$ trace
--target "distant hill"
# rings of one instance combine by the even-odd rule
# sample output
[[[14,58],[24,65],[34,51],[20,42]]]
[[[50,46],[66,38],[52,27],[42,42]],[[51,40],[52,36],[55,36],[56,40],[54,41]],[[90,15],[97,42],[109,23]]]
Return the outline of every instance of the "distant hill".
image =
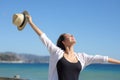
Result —
[[[49,56],[41,56],[30,54],[20,54],[13,52],[0,52],[0,62],[3,63],[48,63],[49,59]]]

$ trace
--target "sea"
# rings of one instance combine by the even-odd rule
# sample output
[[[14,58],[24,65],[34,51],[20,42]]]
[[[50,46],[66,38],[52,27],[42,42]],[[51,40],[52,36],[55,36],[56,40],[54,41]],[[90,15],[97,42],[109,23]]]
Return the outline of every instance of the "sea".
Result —
[[[47,63],[0,63],[0,77],[7,77],[11,78],[15,76],[15,75],[19,75],[21,77],[19,78],[30,80],[48,80],[48,68],[49,64]],[[120,80],[120,65],[114,64],[93,64],[88,66],[82,71],[81,72],[79,78],[79,80]]]

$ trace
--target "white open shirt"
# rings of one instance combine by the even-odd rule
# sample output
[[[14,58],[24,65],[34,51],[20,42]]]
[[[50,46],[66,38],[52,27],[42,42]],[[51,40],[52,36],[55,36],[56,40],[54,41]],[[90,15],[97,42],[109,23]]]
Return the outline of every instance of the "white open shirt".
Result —
[[[40,37],[42,41],[47,48],[50,54],[49,67],[49,69],[48,80],[58,80],[57,70],[56,65],[59,59],[61,59],[63,57],[64,51],[62,50],[54,44],[53,43],[46,35],[44,32]],[[108,56],[95,55],[93,56],[94,55],[89,55],[85,53],[75,53],[76,56],[80,62],[82,67],[82,70],[87,66],[90,64],[97,63],[104,63],[108,62]]]

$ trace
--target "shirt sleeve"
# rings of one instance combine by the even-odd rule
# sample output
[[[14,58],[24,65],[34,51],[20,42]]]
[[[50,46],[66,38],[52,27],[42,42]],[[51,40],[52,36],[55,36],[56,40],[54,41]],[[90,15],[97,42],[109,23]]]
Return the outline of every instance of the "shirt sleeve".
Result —
[[[83,59],[85,62],[85,66],[90,65],[88,64],[99,63],[107,63],[108,61],[108,56],[95,55],[90,55],[83,53],[85,54],[81,54],[83,55]]]
[[[98,63],[107,63],[108,61],[108,56],[94,55],[89,55],[85,53],[78,53],[77,56],[78,54],[78,59],[81,63],[82,67],[82,70],[87,66],[91,64]]]
[[[57,53],[58,54],[62,52],[63,52],[60,48],[55,45],[46,35],[44,32],[40,37],[43,43],[47,48],[49,52],[49,53],[53,54]]]

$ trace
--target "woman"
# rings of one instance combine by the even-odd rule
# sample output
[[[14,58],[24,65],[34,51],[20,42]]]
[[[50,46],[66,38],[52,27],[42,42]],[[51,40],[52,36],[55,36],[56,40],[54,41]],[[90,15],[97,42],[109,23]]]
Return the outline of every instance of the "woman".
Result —
[[[105,63],[107,62],[120,64],[120,61],[118,60],[114,60],[116,59],[109,58],[106,56],[95,55],[95,56],[84,54],[86,53],[76,53],[74,50],[74,46],[76,42],[75,37],[74,39],[73,35],[65,33],[59,36],[61,37],[58,38],[57,45],[57,46],[53,44],[51,40],[46,36],[47,35],[33,23],[31,16],[27,15],[28,22],[33,29],[40,37],[42,41],[47,48],[50,54],[49,69],[49,75],[48,80],[78,80],[79,78],[80,71],[84,69],[87,65],[94,63]]]

